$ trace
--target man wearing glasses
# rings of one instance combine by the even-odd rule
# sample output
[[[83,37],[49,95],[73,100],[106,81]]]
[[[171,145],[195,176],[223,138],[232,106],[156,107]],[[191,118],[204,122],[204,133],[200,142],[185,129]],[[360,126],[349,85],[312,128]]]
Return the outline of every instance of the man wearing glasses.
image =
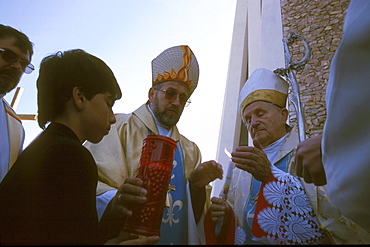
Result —
[[[98,144],[85,143],[86,147],[91,151],[97,163],[99,171],[99,182],[97,192],[97,204],[99,215],[103,213],[107,204],[114,198],[117,190],[124,182],[127,177],[135,177],[139,162],[144,138],[150,134],[164,135],[173,138],[177,143],[177,148],[175,154],[173,172],[170,183],[170,188],[168,194],[168,204],[164,211],[162,218],[160,242],[157,244],[200,244],[196,225],[202,215],[205,203],[208,199],[206,195],[206,186],[216,178],[222,179],[222,170],[221,165],[214,161],[201,162],[201,154],[197,145],[179,133],[176,124],[179,120],[185,106],[190,103],[189,98],[197,86],[199,75],[199,67],[195,56],[188,46],[175,46],[165,50],[152,61],[152,86],[149,90],[147,102],[130,114],[116,114],[117,122],[112,126],[109,134]]]
[[[29,40],[27,36],[11,27],[2,25],[0,23],[0,96],[2,105],[0,107],[0,173],[0,182],[2,180],[17,158],[23,148],[24,136],[24,130],[22,126],[21,121],[14,111],[5,100],[4,96],[18,85],[20,79],[23,73],[31,73],[34,69],[33,65],[30,63],[33,52],[33,45]]]

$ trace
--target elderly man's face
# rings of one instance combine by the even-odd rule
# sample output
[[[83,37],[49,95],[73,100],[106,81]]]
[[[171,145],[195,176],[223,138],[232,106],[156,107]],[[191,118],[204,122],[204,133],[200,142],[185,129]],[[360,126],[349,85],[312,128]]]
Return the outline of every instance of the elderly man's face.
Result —
[[[19,61],[12,63],[10,63],[1,58],[0,59],[0,94],[5,94],[15,88],[18,84],[21,77],[23,73],[23,69]],[[25,55],[18,47],[14,45],[14,38],[10,37],[6,37],[8,38],[0,39],[0,48],[7,49],[11,50],[18,55],[21,59],[30,61],[30,57],[28,51]]]
[[[168,81],[163,84],[160,90],[155,89],[151,88],[149,92],[149,100],[151,104],[151,108],[158,121],[165,127],[169,129],[176,125],[182,113],[187,100],[189,96],[189,92],[187,88],[179,83],[175,81]],[[176,99],[171,100],[166,97],[166,91],[168,92],[177,93]]]
[[[251,135],[252,139],[257,139],[263,148],[276,141],[282,137],[286,134],[286,122],[288,115],[287,109],[283,108],[281,109],[276,106],[266,102],[260,101],[256,101],[247,106],[243,111],[243,115],[246,122],[246,126],[248,130]]]

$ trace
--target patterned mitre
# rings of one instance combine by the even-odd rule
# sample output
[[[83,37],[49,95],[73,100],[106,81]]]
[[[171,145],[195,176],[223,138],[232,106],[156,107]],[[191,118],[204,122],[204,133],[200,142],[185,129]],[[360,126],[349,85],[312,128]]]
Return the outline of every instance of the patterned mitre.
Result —
[[[191,95],[197,86],[199,77],[199,68],[197,60],[194,54],[190,48],[186,45],[182,45],[169,48],[164,51],[152,60],[152,85],[154,86],[163,82],[169,81],[171,80],[176,81],[182,84],[189,89],[190,95]]]
[[[250,104],[256,101],[263,101],[271,103],[283,108],[286,106],[286,102],[288,93],[288,83],[281,77],[277,75],[271,71],[263,68],[259,68],[254,71],[245,83],[239,95],[239,108],[241,115],[245,108]]]

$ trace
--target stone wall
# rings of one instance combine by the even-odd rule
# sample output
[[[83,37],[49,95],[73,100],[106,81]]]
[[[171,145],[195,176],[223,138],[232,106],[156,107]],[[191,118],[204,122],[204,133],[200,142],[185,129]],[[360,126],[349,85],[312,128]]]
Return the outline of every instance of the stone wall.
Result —
[[[288,38],[291,31],[304,37],[307,41],[311,49],[311,55],[310,59],[303,70],[297,72],[296,77],[299,84],[301,101],[304,105],[304,109],[306,122],[306,131],[308,138],[321,133],[326,119],[326,110],[325,95],[331,61],[342,37],[344,17],[350,0],[281,0],[283,28],[284,37]],[[299,41],[290,47],[291,52],[295,61],[300,61],[305,50],[303,46]],[[289,108],[291,113],[290,120],[292,123],[296,122],[296,115],[294,111],[294,107],[290,103]]]

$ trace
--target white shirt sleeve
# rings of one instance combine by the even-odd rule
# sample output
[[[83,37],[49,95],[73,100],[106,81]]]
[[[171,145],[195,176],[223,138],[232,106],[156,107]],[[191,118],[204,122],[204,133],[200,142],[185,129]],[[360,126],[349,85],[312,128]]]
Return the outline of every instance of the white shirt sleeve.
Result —
[[[100,220],[107,206],[112,199],[115,195],[117,192],[117,190],[110,190],[96,197],[96,206],[98,215],[98,219]]]

